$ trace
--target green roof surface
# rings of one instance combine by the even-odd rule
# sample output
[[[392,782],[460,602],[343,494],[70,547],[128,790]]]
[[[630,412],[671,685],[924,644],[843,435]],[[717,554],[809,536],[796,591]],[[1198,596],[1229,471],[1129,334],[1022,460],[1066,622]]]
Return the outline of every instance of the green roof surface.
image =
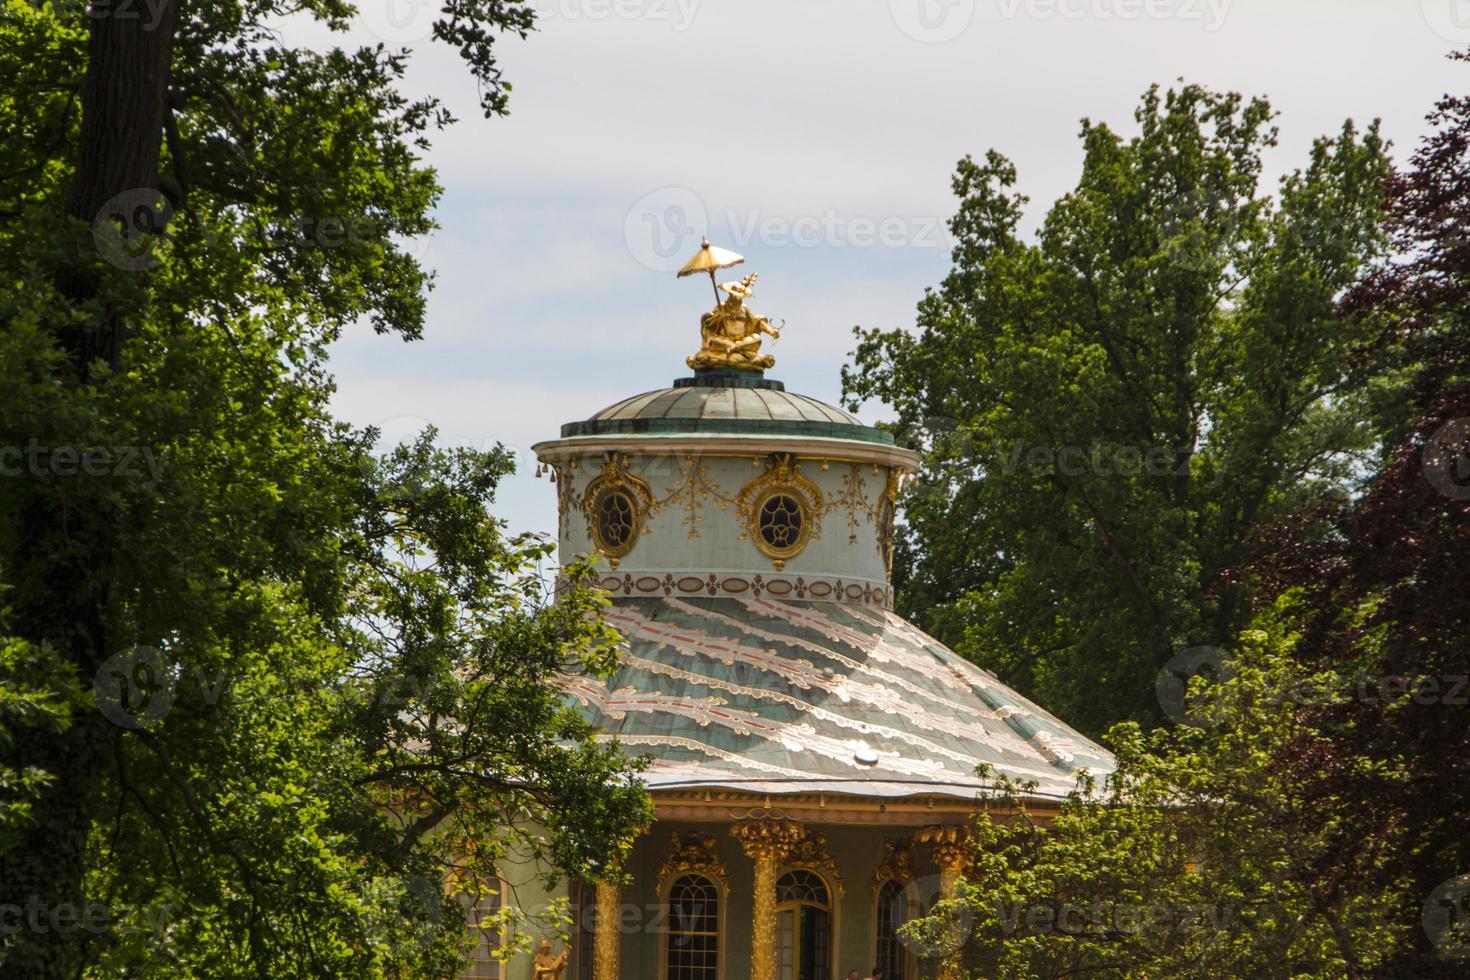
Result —
[[[605,616],[628,641],[619,671],[605,681],[577,674],[563,676],[563,691],[608,738],[620,741],[631,754],[651,754],[653,763],[643,776],[652,789],[718,786],[772,793],[822,791],[889,797],[932,794],[971,797],[985,794],[989,785],[974,772],[983,762],[1014,778],[1038,783],[1033,796],[1056,799],[1072,789],[1082,768],[1101,776],[1115,768],[1112,755],[890,611],[855,603],[786,601],[765,597],[649,597],[615,600]]]
[[[691,378],[681,379],[671,387],[638,394],[605,408],[587,420],[561,426],[562,438],[619,434],[673,434],[694,433],[804,436],[847,439],[883,445],[893,445],[892,434],[864,424],[850,413],[807,396],[787,392],[779,381],[766,379],[753,372],[702,372]]]

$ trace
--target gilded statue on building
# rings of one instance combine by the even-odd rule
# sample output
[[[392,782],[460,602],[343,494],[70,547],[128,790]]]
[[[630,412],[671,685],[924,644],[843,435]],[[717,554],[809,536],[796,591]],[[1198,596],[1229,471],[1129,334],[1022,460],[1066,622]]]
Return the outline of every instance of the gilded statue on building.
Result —
[[[752,294],[757,275],[753,273],[740,280],[719,284],[715,289],[717,306],[701,316],[701,349],[686,360],[691,369],[724,368],[747,370],[764,370],[774,366],[774,356],[759,353],[763,336],[779,337],[781,327],[772,324],[769,318],[756,315],[745,306],[745,302]],[[679,272],[680,277],[707,271],[714,284],[716,270],[743,263],[743,256],[713,246],[705,239],[700,250]]]
[[[552,954],[550,941],[543,938],[533,960],[532,969],[532,980],[560,980],[567,964],[569,950],[565,948],[558,954]]]

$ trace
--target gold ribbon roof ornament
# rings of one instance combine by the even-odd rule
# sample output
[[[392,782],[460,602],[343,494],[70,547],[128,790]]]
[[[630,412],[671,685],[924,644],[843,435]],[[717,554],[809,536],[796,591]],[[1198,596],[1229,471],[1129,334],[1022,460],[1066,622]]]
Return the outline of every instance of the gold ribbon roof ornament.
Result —
[[[678,271],[677,276],[681,278],[707,271],[715,290],[716,303],[720,302],[719,289],[715,282],[715,271],[743,263],[744,257],[732,251],[714,246],[705,238],[699,251]]]
[[[779,338],[782,323],[773,325],[768,318],[756,315],[743,304],[752,294],[757,275],[752,273],[741,280],[717,284],[714,271],[743,263],[743,256],[728,250],[714,246],[704,238],[700,251],[678,271],[679,278],[707,271],[715,288],[716,307],[701,316],[701,349],[685,361],[694,370],[739,370],[762,371],[774,366],[774,356],[760,353],[761,335]]]

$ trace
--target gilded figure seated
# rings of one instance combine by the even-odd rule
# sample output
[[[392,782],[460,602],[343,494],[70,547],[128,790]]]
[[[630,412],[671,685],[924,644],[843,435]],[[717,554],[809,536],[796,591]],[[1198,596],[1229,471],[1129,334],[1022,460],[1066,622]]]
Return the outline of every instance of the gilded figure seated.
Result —
[[[687,364],[693,369],[717,368],[724,367],[749,370],[764,370],[774,365],[774,356],[759,353],[763,335],[778,339],[781,327],[772,324],[767,317],[757,316],[744,306],[744,301],[753,294],[753,285],[758,275],[754,273],[737,282],[727,282],[718,287],[728,295],[716,308],[701,317],[701,350],[687,359]]]

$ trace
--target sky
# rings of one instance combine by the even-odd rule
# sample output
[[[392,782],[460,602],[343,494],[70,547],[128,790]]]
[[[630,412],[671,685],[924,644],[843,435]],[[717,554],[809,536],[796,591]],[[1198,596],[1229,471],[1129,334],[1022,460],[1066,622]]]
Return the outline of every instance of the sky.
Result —
[[[511,447],[520,463],[491,508],[516,531],[554,531],[555,488],[534,476],[532,445],[623,397],[671,384],[698,345],[698,315],[713,303],[708,279],[677,279],[673,271],[697,250],[702,235],[747,257],[731,277],[759,272],[752,310],[786,322],[770,375],[802,393],[836,403],[854,327],[911,327],[915,303],[947,273],[951,175],[957,159],[996,148],[1016,162],[1030,230],[1080,175],[1079,121],[1088,117],[1130,134],[1133,110],[1148,86],[1186,81],[1269,98],[1279,114],[1280,145],[1268,154],[1266,187],[1305,162],[1310,142],[1352,118],[1362,124],[1379,117],[1401,163],[1427,128],[1424,118],[1440,95],[1470,87],[1470,69],[1444,60],[1449,51],[1470,46],[1470,0],[534,0],[540,29],[496,44],[511,92],[510,117],[486,120],[478,114],[476,85],[453,50],[426,40],[436,0],[360,0],[361,16],[346,40],[407,45],[415,52],[403,89],[437,95],[461,119],[424,155],[444,184],[436,233],[414,246],[435,275],[424,339],[410,344],[360,326],[333,350],[338,415],[398,441],[432,423],[446,444]],[[870,423],[884,417],[883,405],[859,413]]]

